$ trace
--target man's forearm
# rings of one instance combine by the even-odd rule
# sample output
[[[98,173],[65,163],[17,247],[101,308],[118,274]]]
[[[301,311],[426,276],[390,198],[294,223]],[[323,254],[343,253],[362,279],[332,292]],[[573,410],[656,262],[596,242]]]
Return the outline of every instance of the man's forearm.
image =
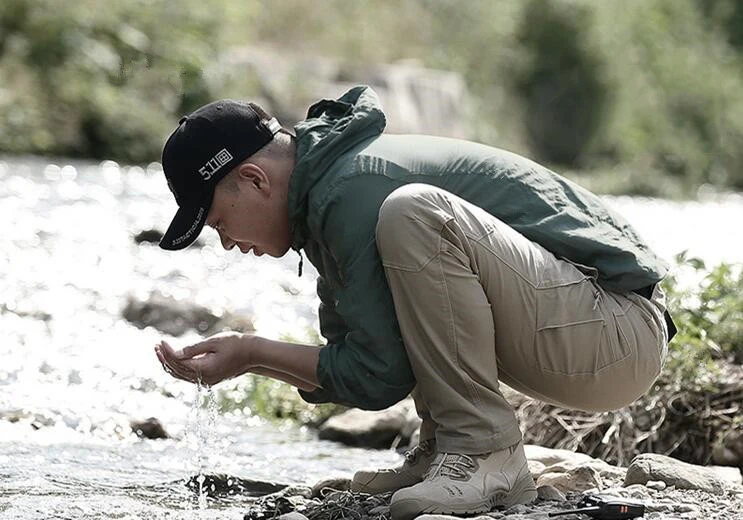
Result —
[[[320,387],[316,372],[318,362],[320,347],[296,344],[256,337],[251,337],[254,344],[251,350],[251,372],[282,380],[308,392]]]
[[[272,378],[273,379],[279,380],[294,386],[302,390],[310,392],[314,391],[317,387],[310,383],[297,378],[290,374],[262,367],[256,367],[248,371],[251,373]]]

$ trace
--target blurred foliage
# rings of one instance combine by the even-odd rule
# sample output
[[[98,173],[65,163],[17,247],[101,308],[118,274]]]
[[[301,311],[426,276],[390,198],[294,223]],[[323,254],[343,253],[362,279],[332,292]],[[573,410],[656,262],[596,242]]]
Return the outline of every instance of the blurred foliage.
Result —
[[[316,405],[305,402],[300,396],[295,388],[290,385],[277,380],[255,375],[248,375],[241,378],[232,386],[221,385],[218,390],[217,399],[218,405],[221,412],[228,412],[240,409],[244,414],[261,417],[273,421],[291,421],[303,424],[318,425],[331,416],[346,409],[342,406],[334,404],[324,404]]]
[[[606,122],[610,88],[607,83],[605,62],[599,51],[587,44],[587,33],[592,24],[587,6],[571,5],[563,6],[549,0],[532,0],[527,7],[520,25],[518,40],[527,52],[520,63],[516,81],[516,91],[524,103],[524,118],[530,145],[538,158],[562,164],[575,164],[595,153],[595,145],[599,140],[602,127]]]
[[[0,5],[0,76],[4,79],[0,88],[0,150],[12,153],[34,153],[121,159],[138,163],[158,158],[163,137],[172,126],[174,115],[198,106],[212,97],[200,85],[199,71],[205,62],[215,57],[224,42],[219,39],[221,22],[226,14],[226,2],[213,6],[194,0],[173,3],[162,0],[128,0],[114,3],[92,0],[61,2],[54,0],[4,0]]]
[[[209,100],[221,97],[261,98],[279,115],[287,109],[277,105],[265,77],[225,65],[225,58],[235,47],[266,46],[290,56],[326,56],[340,62],[343,81],[350,81],[374,64],[408,60],[462,74],[471,93],[467,103],[472,138],[515,151],[582,176],[598,170],[606,177],[628,177],[607,182],[611,188],[652,194],[665,192],[660,186],[675,185],[673,192],[692,193],[702,183],[743,190],[743,4],[737,0],[625,0],[618,2],[583,0],[429,0],[323,1],[299,0],[201,1],[127,0],[112,3],[101,0],[2,0],[0,8],[0,152],[58,154],[143,162],[158,159],[162,142],[181,115]],[[299,70],[285,91],[300,93],[312,69]]]
[[[346,409],[345,407],[332,403],[316,405],[305,402],[294,387],[284,382],[251,374],[236,381],[232,387],[221,385],[218,396],[219,411],[226,412],[237,410],[272,421],[283,421],[287,420],[312,425],[319,425],[329,417]],[[324,343],[318,331],[311,326],[302,332],[301,338],[286,334],[278,339],[294,343],[319,345]]]
[[[743,266],[723,264],[708,269],[700,258],[687,258],[684,252],[677,256],[677,267],[662,283],[667,295],[668,305],[679,332],[669,345],[669,355],[666,371],[666,377],[681,383],[686,387],[704,386],[718,378],[718,360],[723,359],[743,365]],[[694,281],[693,285],[680,283],[680,278]]]

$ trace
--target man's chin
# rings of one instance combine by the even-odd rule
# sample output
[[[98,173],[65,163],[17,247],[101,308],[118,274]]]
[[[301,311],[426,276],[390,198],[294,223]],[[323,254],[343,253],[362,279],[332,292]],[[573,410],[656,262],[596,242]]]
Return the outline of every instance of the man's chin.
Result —
[[[276,251],[269,252],[265,252],[275,258],[280,258],[284,256],[288,253],[291,248],[290,244],[287,246],[283,247]]]

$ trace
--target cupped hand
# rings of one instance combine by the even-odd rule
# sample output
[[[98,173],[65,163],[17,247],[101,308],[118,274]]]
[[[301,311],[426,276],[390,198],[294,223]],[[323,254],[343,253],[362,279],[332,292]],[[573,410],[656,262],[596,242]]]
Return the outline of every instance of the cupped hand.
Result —
[[[165,371],[177,378],[194,383],[200,382],[206,385],[213,385],[225,380],[245,373],[250,368],[250,336],[232,332],[228,332],[215,335],[195,344],[185,347],[177,352],[164,340],[155,346],[155,352]]]

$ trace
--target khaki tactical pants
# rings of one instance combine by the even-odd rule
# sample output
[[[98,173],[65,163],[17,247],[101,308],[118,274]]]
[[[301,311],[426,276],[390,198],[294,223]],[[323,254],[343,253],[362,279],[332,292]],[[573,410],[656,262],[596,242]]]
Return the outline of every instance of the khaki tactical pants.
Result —
[[[404,343],[417,381],[414,397],[422,420],[421,441],[435,437],[440,451],[475,454],[501,450],[519,441],[522,436],[512,409],[499,390],[499,380],[523,393],[549,403],[590,411],[604,411],[623,407],[640,397],[658,377],[667,352],[667,331],[663,316],[666,299],[657,285],[650,301],[634,293],[620,294],[607,291],[596,283],[597,270],[560,259],[485,211],[448,192],[429,185],[413,184],[396,189],[381,206],[376,233],[377,245],[390,287]]]

